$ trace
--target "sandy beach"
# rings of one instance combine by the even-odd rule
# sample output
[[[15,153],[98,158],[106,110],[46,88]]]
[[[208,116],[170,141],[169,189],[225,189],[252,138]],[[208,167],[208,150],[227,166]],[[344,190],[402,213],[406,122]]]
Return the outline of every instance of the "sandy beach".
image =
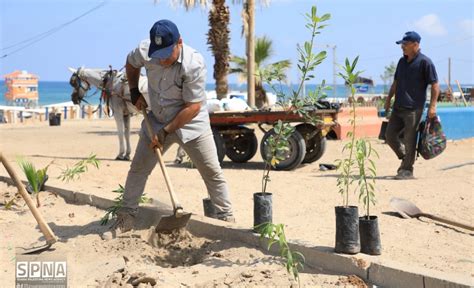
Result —
[[[400,162],[389,147],[376,138],[372,143],[381,157],[377,161],[377,205],[371,209],[379,218],[383,255],[370,258],[374,261],[393,261],[409,267],[422,267],[461,277],[474,277],[474,235],[468,231],[425,219],[402,219],[395,214],[388,201],[393,197],[404,198],[413,202],[424,212],[440,215],[473,226],[474,220],[472,215],[474,178],[474,139],[449,141],[447,149],[441,156],[429,161],[418,159],[415,164],[415,180],[399,181],[392,179]],[[113,199],[117,195],[111,191],[124,184],[130,162],[113,160],[119,150],[114,119],[100,120],[66,120],[59,126],[51,127],[44,123],[0,125],[0,149],[11,162],[18,156],[24,156],[40,168],[55,160],[50,167],[48,185]],[[335,227],[334,207],[343,204],[336,186],[336,171],[320,171],[319,163],[332,163],[340,157],[344,141],[328,141],[326,153],[319,161],[302,166],[293,171],[272,171],[268,190],[273,194],[273,222],[285,224],[287,237],[293,241],[309,241],[323,247],[334,247]],[[48,222],[55,222],[53,229],[61,239],[57,249],[70,255],[73,283],[86,283],[92,286],[105,284],[116,269],[122,265],[123,258],[105,263],[104,260],[111,252],[125,256],[137,263],[135,272],[152,273],[149,266],[157,263],[147,262],[145,258],[133,259],[133,255],[127,255],[125,247],[136,245],[143,255],[158,253],[138,240],[141,236],[126,238],[134,243],[123,244],[124,238],[106,242],[99,238],[106,228],[97,223],[105,212],[92,207],[70,205],[48,193],[41,193],[44,205],[42,210]],[[235,285],[253,285],[288,286],[292,284],[284,268],[274,258],[253,247],[239,247],[238,243],[218,243],[205,239],[193,239],[191,243],[203,251],[222,251],[223,259],[235,264],[211,266],[208,261],[218,261],[220,257],[208,257],[196,266],[162,269],[157,279],[166,279],[168,285],[201,285],[205,287],[232,280]],[[235,226],[250,228],[253,223],[253,205],[252,194],[260,191],[263,165],[260,155],[256,156],[246,164],[236,164],[225,158],[223,168],[230,189],[236,220]],[[206,197],[205,187],[197,171],[186,164],[173,164],[176,145],[164,157],[174,187],[187,211],[202,215],[202,199]],[[24,206],[17,207],[12,211],[5,211],[0,200],[0,229],[9,233],[2,233],[1,243],[27,245],[38,240],[40,233],[34,229],[35,221]],[[93,152],[101,161],[99,170],[92,168],[78,180],[65,183],[58,179],[61,169],[86,157]],[[350,285],[346,276],[322,274],[316,268],[309,267],[302,275],[302,284],[327,287]],[[146,189],[147,196],[169,205],[169,197],[160,171],[157,167],[150,176]],[[3,259],[0,263],[0,278],[14,280],[14,265]],[[138,138],[139,117],[132,117],[132,147],[136,145]],[[16,189],[0,182],[0,195],[13,194]],[[90,270],[96,264],[106,270],[106,274]],[[350,204],[357,205],[357,195],[350,195]],[[0,175],[8,176],[4,168],[0,166]],[[128,277],[125,272],[115,278]],[[2,249],[3,253],[13,253],[7,249]],[[359,204],[361,214],[364,208]],[[254,271],[248,278],[248,271]],[[20,169],[13,163],[19,174]],[[263,136],[257,133],[259,140]]]

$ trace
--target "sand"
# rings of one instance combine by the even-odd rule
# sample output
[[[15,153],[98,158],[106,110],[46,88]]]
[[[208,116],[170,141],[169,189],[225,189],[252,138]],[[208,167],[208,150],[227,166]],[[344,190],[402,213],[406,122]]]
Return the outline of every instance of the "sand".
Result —
[[[383,247],[381,256],[372,257],[373,261],[390,261],[400,263],[408,268],[423,267],[453,275],[474,276],[474,247],[473,234],[465,230],[425,219],[402,219],[395,214],[389,204],[391,197],[405,198],[416,204],[421,210],[474,226],[472,214],[474,174],[474,139],[450,141],[446,150],[440,157],[427,161],[419,158],[415,165],[415,180],[399,181],[392,179],[400,162],[386,144],[372,138],[374,147],[381,156],[377,161],[377,205],[370,210],[378,216]],[[99,237],[104,228],[97,223],[104,212],[91,207],[64,204],[61,199],[53,198],[52,205],[43,207],[47,221],[56,223],[53,230],[64,238],[59,247],[72,255],[75,279],[91,278],[91,285],[106,283],[114,275],[116,281],[122,281],[134,273],[142,272],[158,279],[175,279],[165,273],[176,274],[176,279],[188,285],[208,285],[230,281],[244,285],[263,284],[289,286],[291,282],[284,268],[274,258],[253,247],[243,247],[238,243],[214,243],[207,239],[196,239],[196,249],[204,251],[209,247],[222,253],[225,261],[232,261],[232,265],[212,265],[213,258],[209,255],[199,264],[189,267],[159,269],[166,277],[150,274],[148,263],[143,259],[125,270],[112,274],[125,266],[119,255],[127,255],[119,242],[105,242]],[[117,195],[111,191],[124,184],[130,162],[114,161],[118,148],[114,120],[64,120],[59,127],[50,127],[43,123],[0,125],[0,149],[10,161],[20,154],[34,162],[39,169],[54,160],[49,170],[49,185],[92,194],[112,199]],[[293,171],[271,171],[269,191],[273,193],[274,223],[285,223],[287,237],[293,241],[309,241],[323,247],[334,247],[335,227],[334,207],[343,204],[336,185],[337,172],[319,170],[319,163],[332,163],[341,156],[343,141],[328,141],[326,153],[319,161],[302,166]],[[230,188],[237,226],[250,228],[253,223],[253,193],[261,191],[262,162],[259,153],[246,164],[235,164],[226,158],[223,167]],[[187,211],[202,215],[202,200],[206,195],[205,187],[197,171],[184,164],[173,164],[175,146],[164,157],[175,189]],[[35,222],[29,214],[21,211],[6,211],[0,206],[0,230],[9,232],[1,235],[10,239],[6,243],[32,244],[40,234],[32,230]],[[94,152],[101,161],[99,170],[92,168],[78,180],[65,183],[58,179],[61,170],[86,157]],[[164,203],[169,203],[169,197],[158,167],[150,176],[146,189],[147,196]],[[326,286],[347,284],[348,278],[331,275],[320,275],[315,268],[302,275],[303,282]],[[115,259],[108,264],[114,267],[96,277],[92,267],[104,264],[105,259]],[[132,117],[132,146],[137,144],[140,118]],[[136,246],[153,256],[150,246],[131,236]],[[0,272],[9,277],[14,273],[3,260]],[[351,195],[350,203],[357,206],[357,195]],[[271,280],[265,277],[267,269],[271,271]],[[11,188],[0,186],[0,194]],[[242,276],[248,271],[252,272],[252,277]],[[0,166],[0,175],[8,175]],[[112,250],[117,257],[109,258]],[[76,215],[71,218],[67,211]],[[265,266],[257,268],[263,261]],[[193,268],[198,272],[192,275]]]
[[[275,287],[297,287],[297,282],[291,278],[284,268],[280,258],[265,254],[263,250],[237,242],[216,241],[194,236],[184,229],[168,235],[155,233],[153,228],[125,233],[116,238],[106,239],[102,237],[109,227],[101,225],[99,219],[104,215],[103,211],[91,206],[80,206],[68,204],[61,197],[57,197],[53,193],[43,192],[41,196],[42,202],[40,212],[48,221],[59,240],[53,246],[51,251],[42,252],[41,257],[63,257],[68,263],[68,283],[70,287],[123,287],[127,284],[142,287],[152,287],[145,284],[156,285],[160,287],[201,287],[256,286],[261,285]],[[5,232],[1,234],[0,273],[3,287],[13,287],[15,279],[15,247],[35,247],[44,243],[41,233],[34,229],[36,223],[22,200],[18,199],[11,210],[0,209],[0,230]],[[307,286],[341,287],[349,285],[351,287],[365,287],[364,281],[353,275],[333,275],[314,267],[306,266],[306,270],[300,274],[301,283]],[[16,188],[0,181],[0,189],[8,201],[16,193]]]

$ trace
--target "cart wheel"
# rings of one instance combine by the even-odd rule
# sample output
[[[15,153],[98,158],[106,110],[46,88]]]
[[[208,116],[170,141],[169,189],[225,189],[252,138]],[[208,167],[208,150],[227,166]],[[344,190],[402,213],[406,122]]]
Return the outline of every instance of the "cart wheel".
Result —
[[[279,162],[275,167],[276,170],[290,170],[294,169],[301,164],[305,156],[306,152],[306,148],[304,139],[298,131],[295,131],[288,140],[289,140],[289,147],[288,151],[283,152],[285,160]],[[265,133],[261,141],[260,150],[261,155],[263,159],[270,159],[270,152],[268,146],[267,140],[270,136],[275,134],[274,129],[271,129]]]
[[[218,129],[214,128],[212,128],[212,130],[214,141],[216,146],[219,163],[222,164],[224,158],[226,153],[226,149],[224,140],[221,134]]]
[[[224,137],[226,144],[226,155],[234,162],[238,163],[242,163],[246,162],[252,158],[256,154],[258,146],[258,142],[257,138],[252,129],[245,127],[241,127],[241,132],[236,134],[224,135]]]
[[[326,149],[326,137],[322,137],[321,131],[318,131],[312,138],[308,138],[319,129],[310,124],[300,124],[296,126],[296,130],[302,135],[305,141],[306,147],[306,153],[302,163],[311,163],[316,161],[321,158],[324,153]]]

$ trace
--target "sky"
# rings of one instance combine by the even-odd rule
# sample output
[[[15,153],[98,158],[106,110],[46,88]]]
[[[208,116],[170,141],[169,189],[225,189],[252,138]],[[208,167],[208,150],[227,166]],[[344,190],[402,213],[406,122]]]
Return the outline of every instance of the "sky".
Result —
[[[391,62],[397,63],[402,54],[400,46],[395,44],[406,31],[415,30],[421,35],[421,50],[435,63],[441,85],[448,77],[448,58],[451,58],[451,79],[466,84],[474,84],[474,0],[324,0],[320,1],[298,0],[267,0],[269,5],[257,5],[255,36],[266,36],[273,41],[274,52],[270,62],[288,59],[294,64],[288,76],[293,83],[299,79],[296,64],[298,57],[296,45],[310,39],[310,33],[305,27],[304,14],[309,12],[313,5],[317,6],[319,15],[331,13],[329,24],[316,38],[316,52],[326,50],[329,56],[315,71],[316,78],[311,83],[318,84],[324,79],[332,85],[334,67],[338,68],[345,58],[353,59],[359,55],[358,69],[364,71],[361,75],[373,79],[376,84],[383,84],[380,76]],[[205,58],[208,69],[207,83],[213,83],[212,68],[214,60],[207,44],[208,10],[199,7],[189,11],[172,5],[172,0],[119,0],[95,1],[89,0],[1,0],[0,5],[0,56],[8,55],[0,59],[0,77],[15,70],[26,70],[38,75],[42,81],[68,81],[70,74],[66,67],[107,68],[109,64],[118,69],[123,67],[128,52],[135,48],[141,40],[146,38],[153,23],[161,19],[170,19],[177,24],[184,42],[201,52]],[[228,0],[231,13],[231,54],[244,57],[245,41],[241,36],[242,23],[241,18],[242,4],[233,4]],[[19,51],[13,51],[23,45],[13,46],[49,31],[56,31],[41,40]],[[73,20],[96,6],[103,3],[99,8],[77,20]],[[237,77],[231,74],[229,83],[237,83]],[[336,78],[336,84],[343,84],[342,79]],[[334,52],[337,65],[333,66]]]

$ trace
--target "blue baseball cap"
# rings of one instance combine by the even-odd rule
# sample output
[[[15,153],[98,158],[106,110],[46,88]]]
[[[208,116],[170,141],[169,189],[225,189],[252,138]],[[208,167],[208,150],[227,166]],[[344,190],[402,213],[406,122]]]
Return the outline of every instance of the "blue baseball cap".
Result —
[[[403,40],[396,41],[396,44],[400,44],[408,42],[415,42],[420,43],[421,39],[421,37],[417,32],[413,31],[409,31],[405,33],[402,39]]]
[[[180,34],[178,28],[172,21],[168,20],[160,20],[153,25],[150,31],[150,44],[148,54],[149,57],[153,58],[162,59],[166,59],[170,57],[172,53],[173,49],[180,38]]]

